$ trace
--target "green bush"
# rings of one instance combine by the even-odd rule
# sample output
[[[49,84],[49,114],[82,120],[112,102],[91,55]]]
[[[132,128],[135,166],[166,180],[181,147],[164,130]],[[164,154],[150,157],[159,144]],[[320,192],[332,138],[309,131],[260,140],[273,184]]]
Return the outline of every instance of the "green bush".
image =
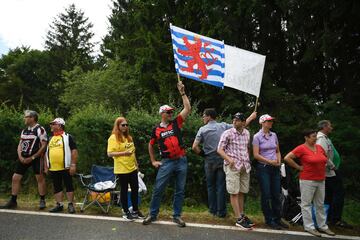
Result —
[[[107,157],[106,148],[107,150],[107,140],[112,130],[114,120],[119,115],[114,111],[106,110],[102,105],[91,105],[91,104],[83,108],[77,110],[66,122],[66,126],[65,130],[73,136],[77,144],[79,153],[78,164],[78,171],[88,173],[90,171],[92,164],[96,164],[104,166],[113,166],[112,160]]]
[[[9,108],[4,105],[1,105],[0,110],[0,130],[1,134],[0,143],[0,179],[1,177],[0,189],[3,190],[8,183],[11,178],[15,164],[17,159],[17,155],[16,150],[18,145],[19,137],[23,123],[21,114],[13,108]]]

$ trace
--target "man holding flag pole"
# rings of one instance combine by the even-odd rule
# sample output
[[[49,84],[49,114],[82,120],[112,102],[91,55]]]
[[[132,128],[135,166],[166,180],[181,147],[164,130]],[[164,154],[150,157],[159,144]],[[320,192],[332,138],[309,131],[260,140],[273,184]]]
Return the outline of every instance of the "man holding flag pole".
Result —
[[[182,208],[184,199],[187,170],[187,161],[186,154],[182,137],[182,130],[183,123],[189,114],[190,114],[191,108],[190,102],[185,92],[185,87],[178,74],[178,79],[177,88],[182,98],[184,109],[173,119],[174,108],[167,105],[160,106],[159,113],[161,117],[161,122],[153,128],[151,138],[148,147],[151,163],[158,170],[152,196],[149,215],[145,219],[143,222],[144,225],[148,225],[152,222],[156,221],[160,206],[161,198],[170,178],[175,178],[175,188],[173,204],[173,221],[180,227],[184,227],[186,226],[185,222],[181,219]],[[154,150],[154,144],[157,143],[162,161],[156,160]]]
[[[226,216],[226,192],[225,173],[223,169],[224,160],[217,152],[218,145],[222,134],[224,131],[232,128],[234,124],[230,124],[223,122],[216,122],[217,114],[214,108],[206,108],[203,113],[202,119],[205,125],[199,129],[192,146],[193,151],[204,158],[204,166],[207,185],[208,201],[209,212],[213,215],[221,218]],[[258,113],[254,112],[246,119],[246,126],[250,124],[250,122],[256,118],[257,114]],[[202,145],[202,149],[200,148],[200,144]]]
[[[251,230],[254,224],[244,213],[244,195],[249,192],[251,166],[249,154],[250,142],[250,133],[246,128],[245,130],[246,118],[244,114],[239,112],[233,115],[233,128],[227,130],[222,133],[218,146],[217,152],[224,160],[224,170],[226,177],[226,188],[230,196],[230,200],[236,220],[236,226],[243,228],[241,229]]]

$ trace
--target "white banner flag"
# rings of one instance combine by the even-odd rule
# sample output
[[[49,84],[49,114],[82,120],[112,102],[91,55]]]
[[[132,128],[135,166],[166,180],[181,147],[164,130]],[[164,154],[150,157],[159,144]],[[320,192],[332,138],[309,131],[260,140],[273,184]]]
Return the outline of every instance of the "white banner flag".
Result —
[[[266,56],[258,54],[248,51],[227,45],[225,45],[225,80],[224,84],[226,87],[230,87],[259,97],[262,79]]]

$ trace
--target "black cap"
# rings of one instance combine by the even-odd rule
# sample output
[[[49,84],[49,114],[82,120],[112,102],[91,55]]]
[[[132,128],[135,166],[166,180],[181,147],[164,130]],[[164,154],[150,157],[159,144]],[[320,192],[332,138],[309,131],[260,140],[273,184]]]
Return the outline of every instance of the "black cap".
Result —
[[[239,112],[233,115],[233,119],[242,120],[240,121],[245,121],[246,119],[245,115],[242,113]]]

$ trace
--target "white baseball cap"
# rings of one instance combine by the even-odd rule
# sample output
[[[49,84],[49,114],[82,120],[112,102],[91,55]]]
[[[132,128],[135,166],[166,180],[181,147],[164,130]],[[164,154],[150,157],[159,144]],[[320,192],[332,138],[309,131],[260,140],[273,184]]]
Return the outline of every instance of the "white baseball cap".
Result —
[[[269,115],[269,114],[265,114],[261,116],[260,115],[259,122],[260,124],[264,123],[266,121],[274,120],[275,118]]]
[[[50,123],[50,124],[54,124],[65,125],[65,122],[63,118],[56,118],[51,122]]]
[[[174,108],[169,106],[170,105],[164,105],[160,107],[159,110],[159,114],[161,114],[165,112],[174,110]]]

